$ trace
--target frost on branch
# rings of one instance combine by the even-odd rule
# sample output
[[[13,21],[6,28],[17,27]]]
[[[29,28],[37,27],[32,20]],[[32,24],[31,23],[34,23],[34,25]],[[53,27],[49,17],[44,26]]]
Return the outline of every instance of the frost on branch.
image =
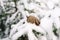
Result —
[[[0,36],[1,34],[0,39],[3,40],[22,40],[23,38],[27,38],[23,36],[27,35],[28,40],[60,40],[60,31],[59,33],[60,29],[60,0],[0,0]],[[36,23],[32,23],[31,25],[30,21],[31,21],[30,19],[27,23],[27,17],[30,17],[28,16],[33,16],[37,18],[39,20],[35,20],[34,18],[34,20],[31,18],[33,22],[38,22]],[[6,25],[2,27],[1,25]],[[37,27],[36,24],[39,24]],[[4,30],[2,33],[3,28]],[[40,20],[40,24],[39,22]],[[34,33],[33,31],[34,29]]]

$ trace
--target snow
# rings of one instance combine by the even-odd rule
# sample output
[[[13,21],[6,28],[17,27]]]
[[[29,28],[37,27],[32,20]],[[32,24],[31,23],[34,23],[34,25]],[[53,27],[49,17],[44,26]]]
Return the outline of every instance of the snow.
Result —
[[[23,14],[21,15],[23,18],[22,19],[17,18],[19,19],[19,22],[16,23],[16,24],[13,24],[11,25],[10,33],[8,37],[1,39],[0,40],[17,40],[18,38],[21,37],[22,35],[27,34],[28,35],[28,40],[60,40],[60,34],[59,34],[60,33],[59,31],[60,30],[60,20],[59,17],[60,17],[60,7],[56,5],[57,4],[60,5],[59,1],[60,2],[60,0],[30,0],[32,2],[28,3],[29,0],[20,0],[16,3],[17,5],[16,6],[18,10],[17,10],[17,12],[13,13],[10,18],[10,16],[7,16],[7,19],[5,24],[8,25],[8,23],[13,23],[14,19],[16,19],[16,17],[18,13],[18,17],[20,17],[20,14]],[[26,20],[27,18],[26,17],[31,15],[34,16],[40,20],[41,23],[40,23],[40,25],[38,26],[35,25],[35,24],[28,23]],[[39,34],[38,38],[35,36],[35,34],[32,32],[32,30],[35,30],[37,32],[41,33],[41,34],[45,34],[43,36],[40,36]],[[57,28],[57,34],[59,35],[59,37],[58,37],[53,33],[53,22],[56,28]],[[0,0],[0,2],[1,4],[0,4],[5,11],[4,3],[3,0]],[[9,30],[8,30],[8,28],[6,28],[7,30],[5,30],[5,34],[8,35],[7,33],[8,33]],[[15,5],[14,2],[11,2],[11,4],[13,7],[15,7]],[[31,12],[30,14],[29,11],[33,10],[34,11],[34,13]],[[9,12],[12,12],[12,11],[9,11]],[[21,3],[23,3],[22,5]],[[25,8],[26,10],[24,10]],[[40,3],[38,4],[38,3]],[[39,4],[41,4],[39,5]],[[37,2],[38,2],[38,3]],[[24,22],[25,22],[25,23]],[[24,23],[24,24],[23,24]]]

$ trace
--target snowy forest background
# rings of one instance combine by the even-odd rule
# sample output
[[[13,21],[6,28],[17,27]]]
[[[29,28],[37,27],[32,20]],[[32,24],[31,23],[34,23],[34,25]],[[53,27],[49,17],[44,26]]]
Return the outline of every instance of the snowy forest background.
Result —
[[[0,0],[0,40],[60,40],[60,0]],[[36,16],[40,21],[41,22],[39,26],[33,25],[35,24],[30,24],[26,22],[26,16],[30,16],[28,15]]]

